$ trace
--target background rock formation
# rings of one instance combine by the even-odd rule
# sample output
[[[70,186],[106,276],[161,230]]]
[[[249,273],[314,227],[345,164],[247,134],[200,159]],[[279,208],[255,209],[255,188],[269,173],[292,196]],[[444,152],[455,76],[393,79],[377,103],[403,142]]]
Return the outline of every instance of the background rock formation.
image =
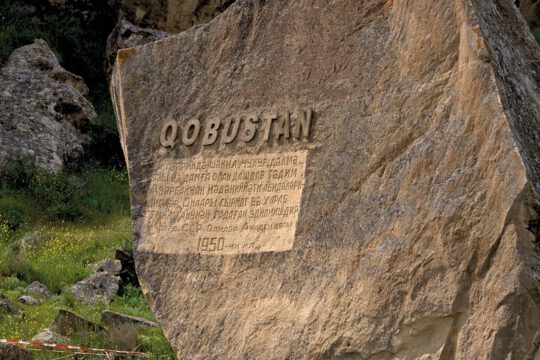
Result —
[[[107,42],[107,73],[109,77],[112,71],[118,50],[120,49],[133,47],[142,45],[159,40],[171,35],[170,34],[159,30],[147,29],[136,26],[125,20],[120,20],[109,36]]]
[[[173,33],[177,33],[187,29],[197,24],[206,23],[225,10],[235,0],[135,0],[116,0],[114,5],[120,12],[120,16],[140,26],[157,29]]]
[[[286,1],[240,0],[209,24],[146,46],[119,51],[112,87],[130,177],[138,275],[146,296],[165,332],[180,356],[191,359],[225,358],[304,359],[535,359],[540,338],[539,259],[536,228],[540,177],[539,48],[511,0],[412,1]],[[160,149],[158,140],[164,119],[208,118],[295,107],[312,106],[317,116],[308,156],[302,201],[293,251],[217,256],[141,251],[149,180],[160,162],[173,158],[185,158],[199,152],[206,156],[295,151],[299,144],[243,147],[237,144],[188,149],[179,146],[170,152]]]
[[[75,159],[81,155],[86,138],[84,131],[96,115],[93,106],[84,96],[88,93],[88,89],[80,76],[75,75],[61,67],[55,56],[44,41],[36,40],[33,44],[22,47],[14,51],[0,70],[0,82],[3,86],[0,90],[0,163],[20,157],[35,158],[38,165],[51,172],[59,172],[70,159]]]

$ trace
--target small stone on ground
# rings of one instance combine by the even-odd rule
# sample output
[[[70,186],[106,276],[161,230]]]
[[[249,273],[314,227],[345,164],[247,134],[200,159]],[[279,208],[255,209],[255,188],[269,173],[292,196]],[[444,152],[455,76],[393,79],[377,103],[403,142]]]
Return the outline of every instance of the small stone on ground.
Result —
[[[50,296],[50,292],[48,288],[43,284],[37,281],[35,281],[29,285],[26,289],[26,292],[29,293],[44,297],[46,297],[46,298]]]
[[[32,297],[27,295],[20,296],[18,300],[22,303],[26,305],[39,305],[40,303],[40,301]]]

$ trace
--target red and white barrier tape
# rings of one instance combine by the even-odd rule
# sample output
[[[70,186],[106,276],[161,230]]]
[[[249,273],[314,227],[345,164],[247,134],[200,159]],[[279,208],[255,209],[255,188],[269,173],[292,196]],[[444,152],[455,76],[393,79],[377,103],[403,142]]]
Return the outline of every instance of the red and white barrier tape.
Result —
[[[41,342],[36,342],[17,340],[4,339],[0,339],[0,343],[11,344],[15,344],[27,346],[40,347],[44,347],[49,349],[53,349],[74,352],[80,351],[85,352],[101,353],[106,355],[113,354],[126,355],[126,356],[147,358],[147,355],[145,353],[129,351],[124,351],[108,349],[103,349],[93,348],[78,346],[74,346],[62,344],[56,344]]]

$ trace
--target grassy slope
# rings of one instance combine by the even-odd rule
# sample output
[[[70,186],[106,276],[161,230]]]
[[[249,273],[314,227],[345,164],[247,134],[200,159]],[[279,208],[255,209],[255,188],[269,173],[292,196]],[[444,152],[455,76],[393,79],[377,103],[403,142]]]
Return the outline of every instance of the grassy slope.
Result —
[[[109,306],[80,304],[69,294],[63,293],[61,289],[84,278],[92,273],[91,264],[108,257],[113,257],[116,247],[130,248],[131,244],[131,225],[129,217],[127,182],[125,174],[114,170],[88,170],[79,174],[48,175],[22,161],[5,168],[0,181],[0,294],[6,295],[21,308],[21,315],[0,315],[0,338],[30,339],[50,324],[60,309],[70,310],[93,322],[99,323],[101,312],[108,309],[128,315],[143,317],[152,320],[153,316],[142,296],[139,288],[127,285],[120,296],[116,296]],[[99,347],[111,347],[116,342],[122,342],[129,347],[152,354],[152,358],[175,358],[160,329],[151,329],[125,334],[113,334],[114,341],[95,334],[72,338],[72,344]],[[18,297],[24,294],[25,287],[34,280],[45,283],[54,294],[50,299],[43,299],[40,306],[26,306],[17,302]],[[55,358],[50,354],[35,353],[37,359]],[[34,242],[33,246],[23,246],[23,237]]]

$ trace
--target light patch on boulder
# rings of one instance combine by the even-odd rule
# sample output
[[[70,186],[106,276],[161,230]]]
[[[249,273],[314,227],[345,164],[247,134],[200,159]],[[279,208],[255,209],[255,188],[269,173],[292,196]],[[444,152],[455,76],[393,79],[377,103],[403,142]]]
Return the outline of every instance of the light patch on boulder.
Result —
[[[94,266],[94,270],[96,273],[101,272],[106,272],[113,275],[119,275],[122,270],[122,265],[120,260],[114,259],[105,259],[100,262]]]
[[[69,338],[56,333],[47,328],[42,331],[38,334],[33,337],[32,341],[49,343],[62,344],[69,344],[70,340]]]

